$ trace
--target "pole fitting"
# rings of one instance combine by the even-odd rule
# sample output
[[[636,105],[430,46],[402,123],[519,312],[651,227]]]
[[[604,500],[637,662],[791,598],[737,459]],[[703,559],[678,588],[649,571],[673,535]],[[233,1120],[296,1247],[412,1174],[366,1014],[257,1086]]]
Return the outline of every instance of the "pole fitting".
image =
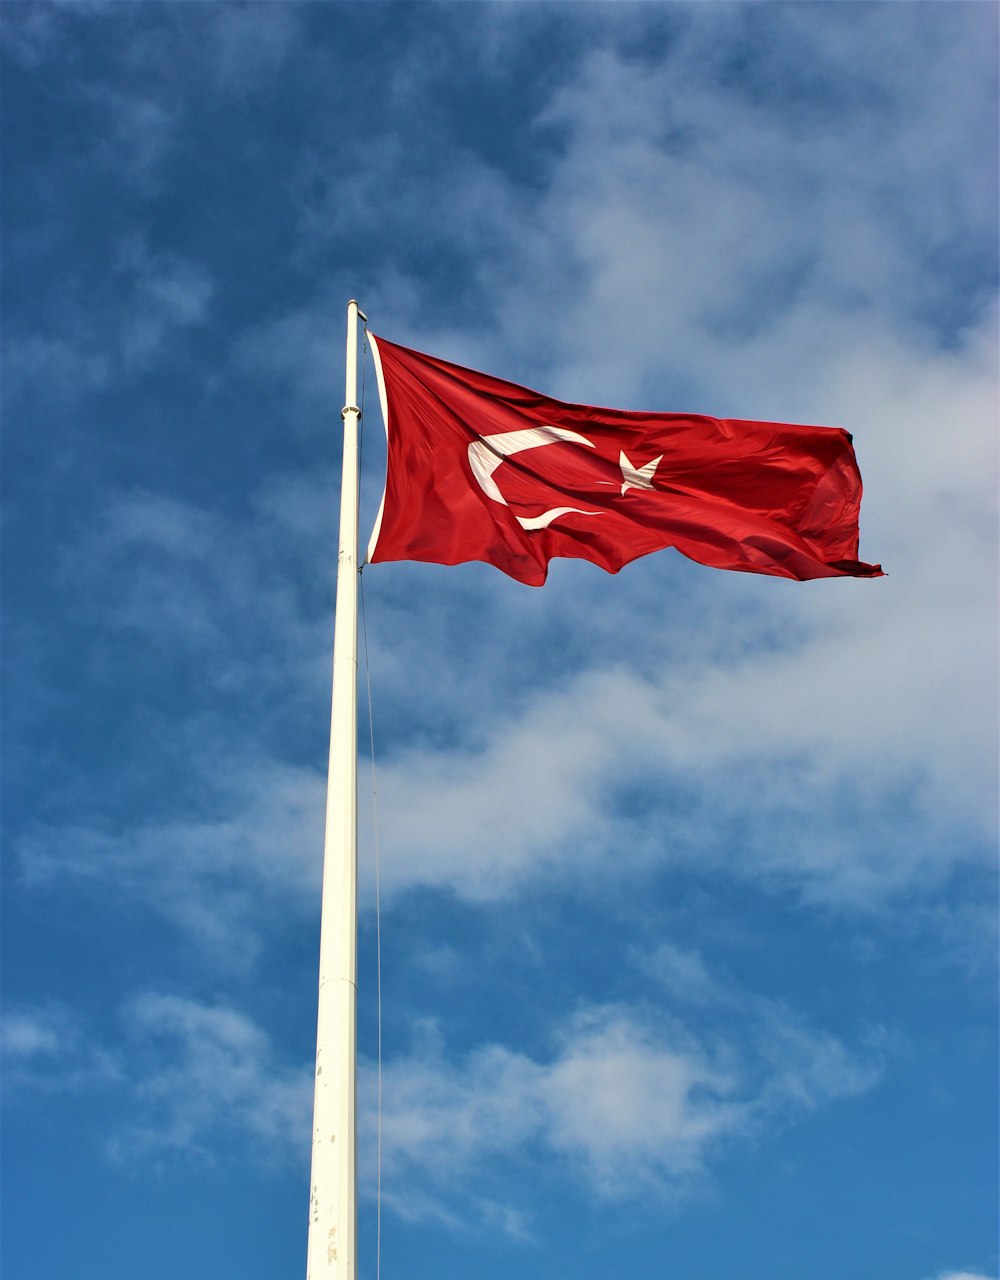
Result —
[[[347,415],[353,413],[360,419],[361,415],[361,411],[359,407],[354,405],[345,405],[341,412],[341,416],[342,420],[346,420]]]

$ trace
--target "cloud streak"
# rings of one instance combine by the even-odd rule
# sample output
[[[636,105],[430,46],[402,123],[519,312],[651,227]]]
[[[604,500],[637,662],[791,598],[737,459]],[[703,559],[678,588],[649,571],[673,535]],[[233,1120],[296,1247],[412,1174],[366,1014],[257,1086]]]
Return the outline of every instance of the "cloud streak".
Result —
[[[534,1056],[498,1043],[482,1043],[458,1056],[446,1054],[435,1026],[418,1027],[415,1048],[386,1062],[383,1079],[383,1195],[402,1216],[505,1221],[512,1232],[530,1232],[530,1207],[516,1199],[497,1200],[498,1170],[531,1167],[535,1175],[568,1180],[596,1203],[648,1198],[667,1203],[704,1191],[729,1152],[834,1101],[863,1094],[877,1083],[882,1069],[875,1050],[854,1052],[833,1036],[813,1030],[786,1009],[710,976],[697,953],[672,955],[703,974],[698,1005],[725,1014],[717,1029],[690,1016],[687,1022],[662,1008],[599,1004],[580,1008],[553,1029],[549,1054]],[[363,1149],[374,1153],[374,1085],[370,1064],[362,1095]],[[369,1163],[365,1176],[370,1191],[375,1172]],[[655,971],[664,969],[663,956],[651,959]]]

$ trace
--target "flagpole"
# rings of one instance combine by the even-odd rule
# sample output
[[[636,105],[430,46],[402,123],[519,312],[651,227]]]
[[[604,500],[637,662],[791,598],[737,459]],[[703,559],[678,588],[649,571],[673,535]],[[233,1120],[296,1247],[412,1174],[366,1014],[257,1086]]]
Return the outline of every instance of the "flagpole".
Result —
[[[357,356],[358,303],[348,302],[343,457],[333,659],[333,679],[322,898],[316,1063],[306,1280],[355,1280],[357,1252],[356,1156],[356,798],[358,555],[358,455]]]

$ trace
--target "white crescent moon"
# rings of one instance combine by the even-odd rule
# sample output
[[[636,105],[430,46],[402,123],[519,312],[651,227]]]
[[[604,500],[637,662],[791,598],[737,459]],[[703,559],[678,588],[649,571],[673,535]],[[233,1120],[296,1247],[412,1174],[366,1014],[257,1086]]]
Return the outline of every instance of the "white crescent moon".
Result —
[[[483,437],[468,446],[469,462],[475,479],[487,497],[503,505],[508,506],[492,475],[507,457],[525,450],[559,442],[571,442],[594,448],[593,442],[572,430],[551,425],[541,426]],[[588,515],[598,515],[602,513],[569,507],[559,507],[550,509],[535,517],[514,517],[526,531],[546,527],[559,517],[570,512]]]

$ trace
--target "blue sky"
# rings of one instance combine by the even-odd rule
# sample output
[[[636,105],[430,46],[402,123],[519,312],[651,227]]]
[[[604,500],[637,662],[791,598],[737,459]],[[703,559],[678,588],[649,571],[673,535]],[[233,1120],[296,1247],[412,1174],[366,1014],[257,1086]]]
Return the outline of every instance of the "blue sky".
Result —
[[[996,876],[997,818],[997,15],[992,4],[80,3],[2,6],[4,864],[3,1262],[11,1278],[303,1275],[346,301],[356,295],[378,334],[572,401],[846,426],[865,476],[861,550],[888,578],[797,583],[706,570],[666,551],[609,576],[587,564],[557,561],[540,591],[481,566],[376,565],[363,575],[378,762],[384,999],[383,1275],[674,1278],[678,1280],[996,1280],[997,1167]],[[362,740],[360,991],[361,1275],[374,1277],[375,926],[371,784]],[[369,531],[381,490],[384,442],[368,357],[361,536]]]

